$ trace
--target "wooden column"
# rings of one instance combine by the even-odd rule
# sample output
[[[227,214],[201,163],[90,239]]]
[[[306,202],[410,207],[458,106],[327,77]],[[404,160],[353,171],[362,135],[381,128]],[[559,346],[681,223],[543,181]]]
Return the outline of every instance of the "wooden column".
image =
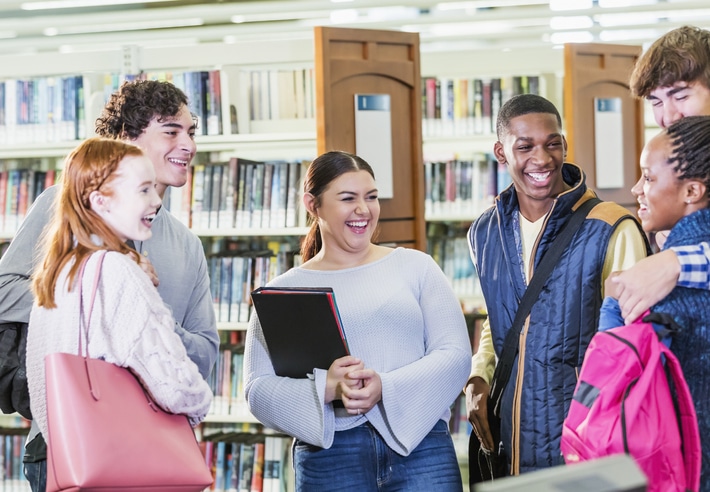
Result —
[[[600,44],[569,44],[565,46],[564,87],[564,105],[565,131],[570,148],[566,160],[580,165],[587,175],[587,185],[595,190],[602,199],[614,201],[633,210],[637,207],[630,190],[640,176],[639,160],[644,141],[643,103],[632,96],[629,87],[629,78],[634,66],[642,51],[640,46]],[[617,188],[597,189],[595,158],[594,98],[620,98],[622,105],[623,173],[623,185]]]
[[[379,243],[393,243],[422,250],[426,249],[424,213],[424,175],[423,171],[419,41],[418,34],[393,31],[315,27],[316,118],[318,154],[335,149],[356,153],[354,94],[389,94],[391,107],[393,178],[393,199],[380,199],[381,209]]]

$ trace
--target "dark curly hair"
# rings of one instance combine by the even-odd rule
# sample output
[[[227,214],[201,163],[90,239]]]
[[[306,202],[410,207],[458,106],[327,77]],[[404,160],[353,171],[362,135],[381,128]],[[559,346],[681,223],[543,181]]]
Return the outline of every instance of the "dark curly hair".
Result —
[[[137,139],[155,117],[160,121],[165,118],[176,116],[184,106],[188,104],[187,96],[178,88],[170,82],[150,80],[137,80],[123,83],[119,89],[111,95],[101,114],[95,123],[96,134],[104,137]]]
[[[688,116],[675,122],[666,129],[667,133],[671,141],[672,150],[667,162],[674,166],[674,170],[678,173],[677,179],[691,179],[702,181],[710,191],[710,116]]]

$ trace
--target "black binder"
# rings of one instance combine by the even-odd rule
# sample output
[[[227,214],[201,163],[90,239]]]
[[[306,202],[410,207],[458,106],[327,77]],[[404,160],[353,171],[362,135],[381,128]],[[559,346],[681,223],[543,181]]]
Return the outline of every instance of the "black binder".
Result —
[[[313,373],[314,368],[328,369],[334,360],[349,354],[347,343],[335,300],[335,296],[331,288],[304,288],[300,287],[276,288],[261,287],[251,292],[251,298],[264,334],[269,353],[276,375],[294,378],[304,378]]]

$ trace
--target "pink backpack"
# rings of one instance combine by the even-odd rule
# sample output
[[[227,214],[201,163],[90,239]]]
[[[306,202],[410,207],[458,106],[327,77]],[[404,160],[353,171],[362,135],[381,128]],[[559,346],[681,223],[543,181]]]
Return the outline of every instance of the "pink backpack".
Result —
[[[701,462],[700,439],[694,404],[678,361],[672,352],[660,340],[652,325],[639,320],[634,324],[596,333],[587,350],[568,415],[563,424],[561,443],[561,450],[567,464],[625,452],[633,457],[648,479],[650,491],[697,491],[699,487]],[[672,395],[668,380],[675,387],[676,399]]]

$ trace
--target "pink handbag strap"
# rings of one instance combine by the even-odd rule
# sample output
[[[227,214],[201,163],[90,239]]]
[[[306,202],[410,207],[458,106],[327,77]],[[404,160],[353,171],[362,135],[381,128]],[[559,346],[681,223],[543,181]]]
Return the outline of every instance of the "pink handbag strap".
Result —
[[[106,251],[101,251],[97,261],[96,271],[93,282],[91,295],[86,320],[84,320],[83,293],[82,289],[84,270],[90,258],[90,256],[83,261],[78,273],[78,289],[80,304],[80,325],[78,345],[78,354],[88,358],[89,332],[90,321],[99,280],[103,261]],[[86,349],[84,354],[82,342],[82,333],[86,341]]]
[[[86,321],[84,321],[83,295],[82,288],[84,271],[90,257],[85,258],[79,270],[77,289],[79,293],[80,303],[80,324],[78,348],[78,355],[83,356],[85,368],[90,390],[93,398],[98,401],[100,398],[100,389],[93,382],[88,361],[90,357],[88,353],[89,335],[89,331],[90,321],[101,271],[102,264],[107,251],[101,251],[98,257],[95,276],[94,277]],[[155,412],[159,411],[152,398],[145,388],[141,385],[148,404]],[[86,349],[83,355],[82,332],[86,340]]]

